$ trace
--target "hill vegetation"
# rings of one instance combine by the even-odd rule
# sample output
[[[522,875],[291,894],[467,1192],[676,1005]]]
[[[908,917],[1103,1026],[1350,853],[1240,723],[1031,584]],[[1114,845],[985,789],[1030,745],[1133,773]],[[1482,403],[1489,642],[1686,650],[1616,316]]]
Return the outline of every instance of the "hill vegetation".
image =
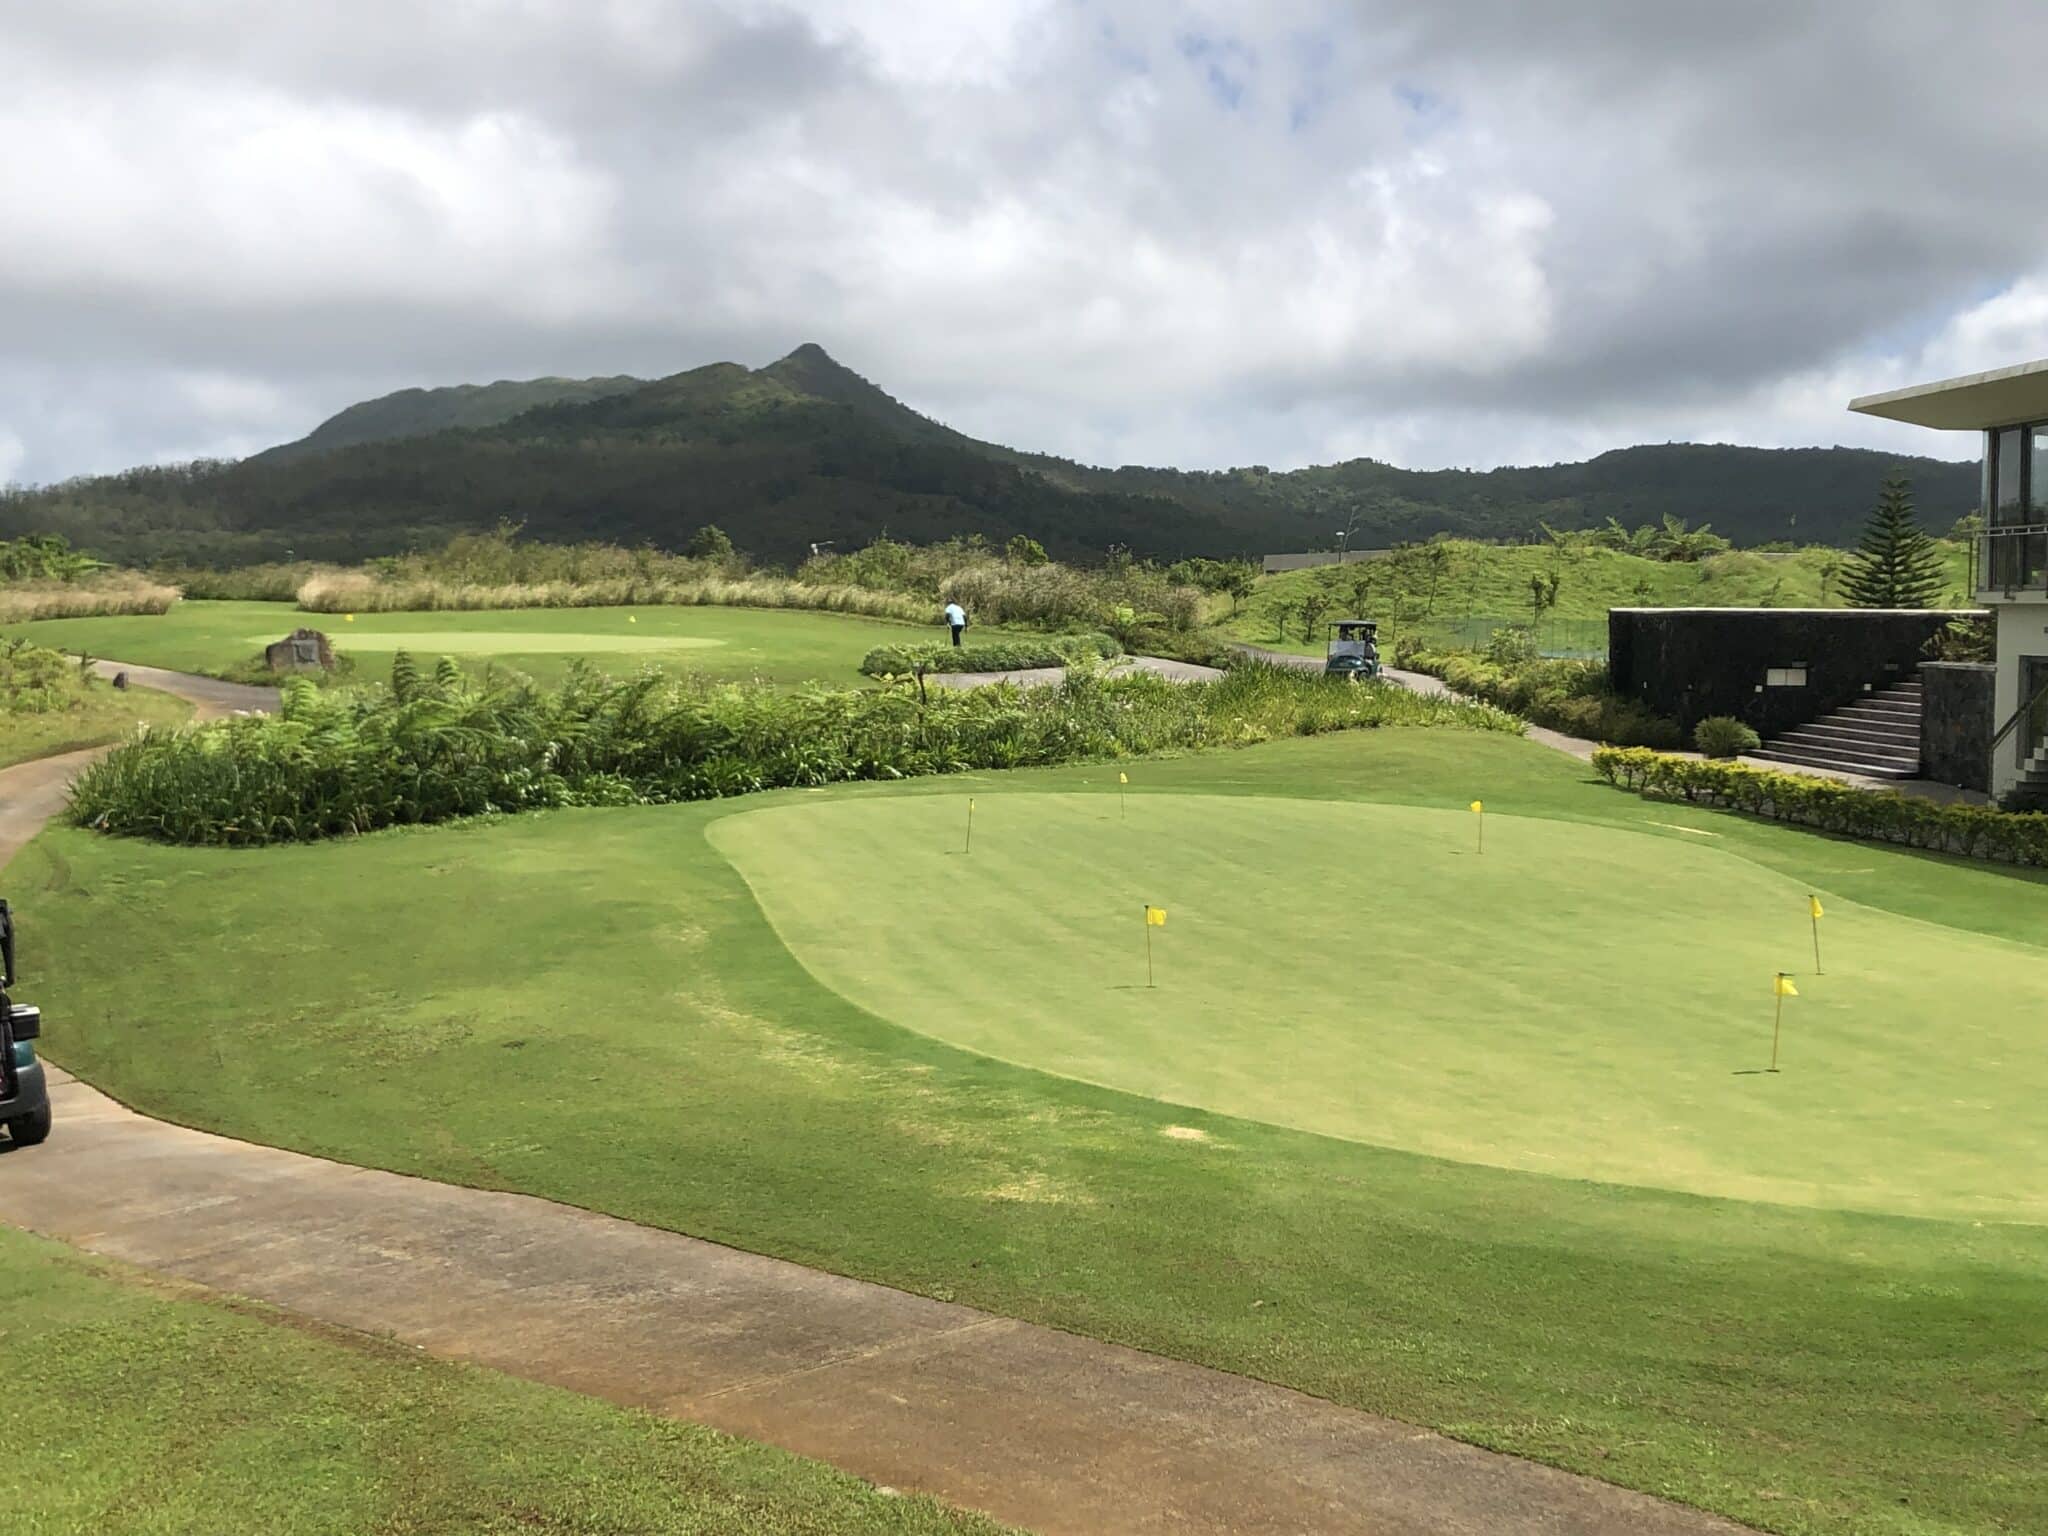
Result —
[[[1327,547],[1341,527],[1355,549],[1449,534],[1497,541],[1538,537],[1541,524],[1571,530],[1681,518],[1746,543],[1783,539],[1844,543],[1861,527],[1883,475],[1895,468],[1908,475],[1931,527],[1943,528],[1974,505],[1978,482],[1972,466],[1846,449],[1777,450],[1686,444],[1626,448],[1577,465],[1417,472],[1366,459],[1277,473],[1262,465],[1214,471],[1089,466],[978,441],[912,410],[809,344],[759,371],[721,362],[657,380],[545,380],[397,394],[349,408],[302,440],[245,460],[156,467],[0,493],[0,536],[57,533],[100,556],[138,565],[173,560],[221,566],[282,559],[353,560],[425,547],[511,519],[545,541],[601,540],[680,551],[706,523],[724,527],[742,552],[791,565],[817,545],[860,546],[883,534],[922,543],[973,533],[998,543],[1023,535],[1068,559],[1099,559],[1112,547],[1167,559]]]

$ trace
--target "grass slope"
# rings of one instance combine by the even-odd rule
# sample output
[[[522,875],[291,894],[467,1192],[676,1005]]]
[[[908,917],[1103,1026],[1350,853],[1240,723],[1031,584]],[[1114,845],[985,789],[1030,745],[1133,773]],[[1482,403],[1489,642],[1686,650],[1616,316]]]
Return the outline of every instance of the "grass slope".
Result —
[[[2048,1062],[2035,1047],[2048,996],[2038,950],[1830,899],[1828,975],[1813,977],[1806,887],[1715,846],[1530,817],[1493,815],[1483,856],[1468,811],[1181,794],[1140,796],[1126,819],[1100,794],[985,796],[970,858],[959,854],[964,797],[820,802],[723,817],[710,829],[800,960],[827,985],[879,1015],[959,1046],[1164,1100],[1466,1161],[1701,1193],[1910,1213],[2048,1220]],[[1800,972],[1786,1076],[1740,1075],[1766,1065],[1772,1019],[1771,976]],[[1161,985],[1144,987],[1142,903],[1166,906],[1171,927],[1152,936]]]
[[[191,707],[183,701],[156,690],[133,687],[121,692],[101,682],[79,692],[71,708],[32,713],[0,711],[0,768],[42,757],[115,742],[133,734],[139,727],[176,725],[191,717]]]
[[[428,666],[441,653],[469,664],[494,662],[556,682],[577,657],[622,674],[650,662],[724,679],[759,679],[788,684],[820,679],[850,685],[863,681],[858,665],[870,648],[931,638],[933,628],[822,613],[711,607],[530,609],[478,612],[362,613],[351,621],[340,615],[310,615],[284,603],[187,601],[165,615],[45,621],[5,627],[0,633],[63,649],[210,675],[240,674],[265,644],[303,626],[321,628],[368,677],[382,677],[394,649],[408,647]]]
[[[1601,547],[1556,552],[1548,545],[1499,546],[1450,539],[1438,569],[1412,554],[1343,566],[1322,566],[1261,577],[1253,595],[1220,621],[1226,633],[1253,644],[1319,652],[1322,643],[1303,644],[1298,613],[1303,599],[1318,589],[1332,602],[1328,617],[1346,616],[1360,606],[1384,623],[1383,641],[1406,627],[1444,639],[1474,629],[1474,621],[1529,622],[1531,578],[1559,577],[1557,604],[1543,616],[1545,627],[1578,623],[1604,648],[1604,622],[1610,608],[1635,606],[1798,607],[1842,606],[1841,551],[1814,547],[1777,555],[1735,550],[1694,563],[1658,561]],[[1968,607],[1968,549],[1944,542],[1949,604]]]
[[[0,1395],[0,1525],[23,1536],[75,1536],[120,1530],[124,1535],[353,1536],[368,1532],[512,1532],[557,1536],[893,1533],[996,1532],[995,1525],[918,1498],[892,1497],[823,1466],[740,1440],[424,1356],[416,1351],[143,1278],[16,1231],[0,1228],[0,1324],[6,1340],[7,1391]]]
[[[1989,1532],[2047,1527],[2048,1229],[1716,1200],[1448,1162],[1160,1102],[999,1062],[888,1023],[818,983],[789,952],[738,873],[703,841],[716,821],[760,806],[954,799],[969,784],[993,818],[1006,792],[1114,794],[1114,772],[1084,767],[654,809],[565,813],[249,854],[157,847],[56,829],[33,843],[8,872],[51,1054],[147,1112],[304,1150],[481,1186],[519,1189],[1262,1377],[1796,1533]],[[1648,804],[1589,783],[1583,765],[1507,738],[1387,729],[1144,764],[1143,792],[1297,797],[1433,807],[1479,792],[1497,812],[1630,829],[1675,851],[1706,830],[1741,857],[1846,903],[2042,948],[2043,891],[2032,877],[1817,837],[1689,807]],[[965,919],[948,926],[943,887],[931,891],[925,942],[938,947],[986,942]],[[1372,958],[1366,919],[1349,950],[1304,963]],[[1362,1003],[1379,983],[1361,962],[1350,985]],[[1275,838],[1267,862],[1296,857],[1300,845]]]

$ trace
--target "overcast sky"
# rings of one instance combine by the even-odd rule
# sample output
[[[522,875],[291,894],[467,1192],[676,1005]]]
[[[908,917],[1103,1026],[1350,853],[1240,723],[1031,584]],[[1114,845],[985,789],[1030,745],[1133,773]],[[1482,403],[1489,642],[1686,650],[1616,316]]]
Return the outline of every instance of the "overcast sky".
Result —
[[[1269,0],[1208,4],[1059,0],[397,0],[0,0],[0,480],[40,481],[147,461],[242,453],[298,435],[349,402],[398,387],[553,374],[663,374],[722,359],[758,366],[811,339],[906,402],[976,435],[1098,462],[1291,465],[1368,454],[1417,467],[1560,461],[1643,440],[1864,444],[1967,458],[1972,442],[1846,415],[1851,394],[2048,355],[2048,199],[2039,192],[2048,6],[1924,0],[1669,4],[1630,0]]]

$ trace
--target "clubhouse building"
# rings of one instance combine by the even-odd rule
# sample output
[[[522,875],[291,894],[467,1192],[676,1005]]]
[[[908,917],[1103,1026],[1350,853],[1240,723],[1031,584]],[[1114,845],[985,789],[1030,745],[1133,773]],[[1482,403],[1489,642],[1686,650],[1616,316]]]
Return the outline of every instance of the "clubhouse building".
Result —
[[[1981,530],[1974,565],[1975,600],[1995,614],[1997,634],[1989,771],[1992,796],[2048,797],[2048,358],[1991,371],[1861,397],[1850,402],[1852,411],[1944,431],[1978,433],[1982,444]]]

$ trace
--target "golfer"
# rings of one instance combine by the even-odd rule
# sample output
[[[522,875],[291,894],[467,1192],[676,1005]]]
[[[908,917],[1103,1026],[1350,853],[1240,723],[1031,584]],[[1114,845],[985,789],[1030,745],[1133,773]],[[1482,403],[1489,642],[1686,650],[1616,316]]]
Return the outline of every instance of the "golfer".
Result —
[[[956,602],[949,602],[944,608],[944,619],[951,632],[952,644],[956,649],[962,645],[962,638],[967,622],[967,617],[963,607]]]

